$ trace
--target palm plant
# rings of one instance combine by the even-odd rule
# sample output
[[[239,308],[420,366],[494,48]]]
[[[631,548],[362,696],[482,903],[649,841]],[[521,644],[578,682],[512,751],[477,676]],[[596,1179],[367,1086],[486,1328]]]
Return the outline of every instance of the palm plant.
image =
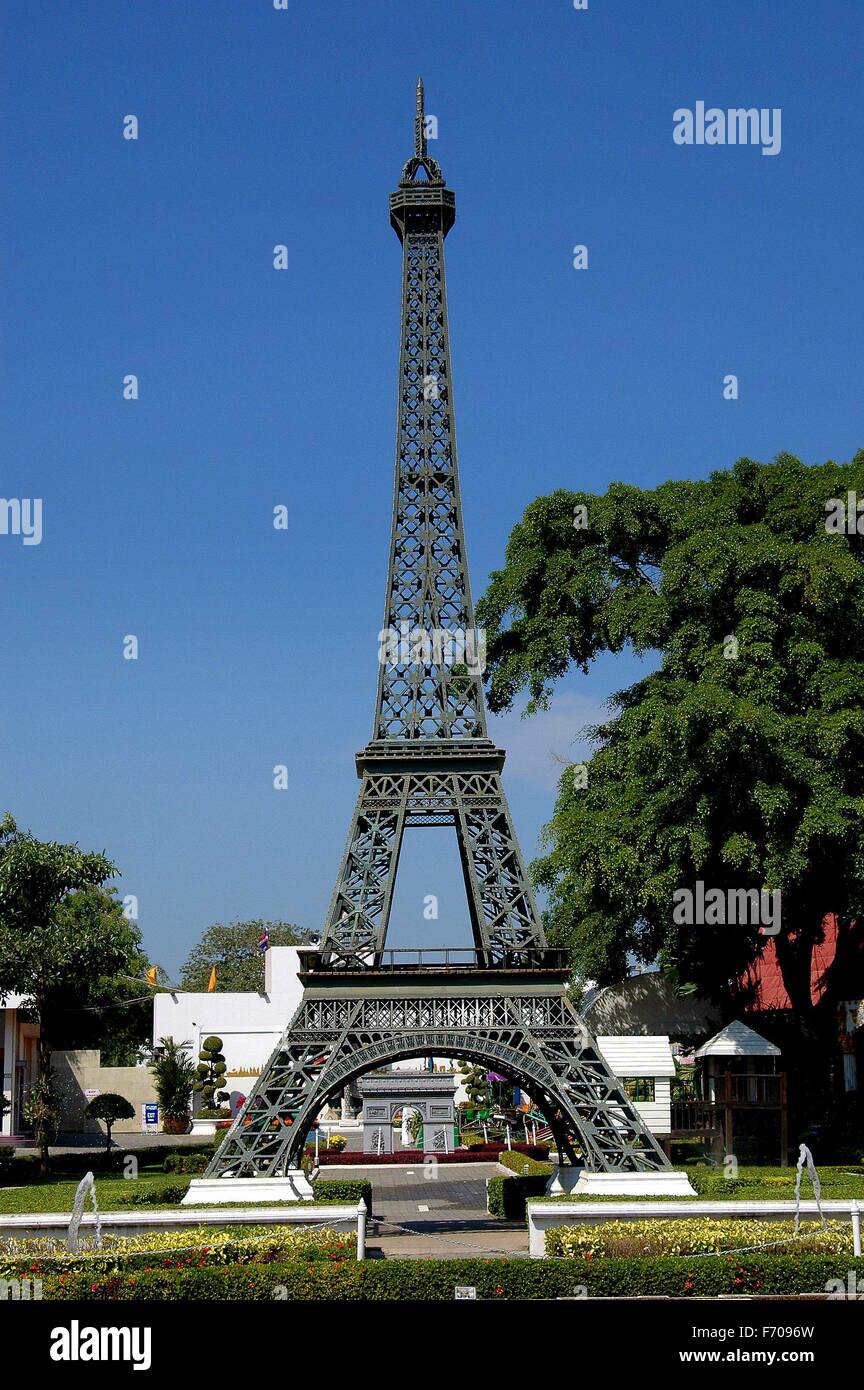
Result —
[[[153,1076],[158,1102],[163,1114],[163,1125],[170,1130],[176,1130],[179,1125],[188,1123],[191,1111],[191,1099],[196,1076],[196,1068],[187,1050],[191,1045],[189,1041],[179,1043],[169,1037],[159,1039],[158,1049],[150,1066]]]

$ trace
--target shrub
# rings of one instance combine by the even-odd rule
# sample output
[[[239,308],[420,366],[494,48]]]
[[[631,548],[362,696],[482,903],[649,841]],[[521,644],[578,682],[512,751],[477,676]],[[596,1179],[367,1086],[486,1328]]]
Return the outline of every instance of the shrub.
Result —
[[[528,1153],[513,1150],[503,1152],[499,1157],[498,1162],[519,1176],[544,1177],[547,1181],[552,1172],[552,1166],[547,1162],[539,1161]]]
[[[0,1185],[14,1185],[29,1184],[37,1178],[39,1173],[39,1155],[34,1153],[23,1155],[16,1155],[11,1145],[9,1149],[0,1148]]]
[[[586,1287],[589,1297],[671,1296],[681,1298],[750,1293],[761,1295],[824,1292],[829,1279],[839,1279],[845,1287],[849,1271],[864,1279],[864,1259],[801,1253],[794,1259],[787,1256],[749,1257],[606,1259],[587,1270],[567,1260],[487,1260],[481,1259],[356,1261],[319,1259],[306,1263],[292,1261],[194,1268],[143,1270],[95,1279],[89,1274],[43,1277],[43,1298],[79,1300],[230,1301],[273,1300],[276,1286],[289,1301],[453,1301],[455,1285],[476,1286],[478,1298],[492,1301],[544,1299],[573,1295],[576,1284]]]
[[[189,1183],[175,1184],[167,1184],[139,1187],[133,1182],[124,1185],[124,1189],[117,1199],[120,1206],[161,1205],[172,1205],[180,1203],[188,1190]]]
[[[524,1219],[526,1215],[526,1201],[544,1195],[549,1175],[540,1175],[530,1176],[494,1177],[487,1180],[487,1208],[492,1215],[512,1220]]]
[[[486,1142],[481,1134],[471,1132],[460,1135],[460,1142],[462,1146],[469,1149],[476,1148],[482,1148],[486,1146]]]
[[[316,1203],[349,1204],[357,1205],[361,1200],[365,1202],[368,1212],[372,1212],[372,1184],[367,1180],[346,1180],[318,1178],[312,1184]]]
[[[212,1153],[201,1154],[195,1153],[191,1154],[178,1153],[166,1156],[163,1165],[163,1171],[167,1173],[178,1173],[199,1174],[205,1171],[212,1157]]]

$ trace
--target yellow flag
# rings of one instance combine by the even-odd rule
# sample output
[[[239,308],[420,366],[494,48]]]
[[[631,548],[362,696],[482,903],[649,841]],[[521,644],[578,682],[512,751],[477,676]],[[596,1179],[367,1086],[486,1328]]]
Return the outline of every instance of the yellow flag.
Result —
[[[146,978],[148,985],[155,987],[157,984],[157,966],[151,966],[146,973]]]
[[[214,992],[216,988],[216,966],[212,967],[207,988],[207,992]]]

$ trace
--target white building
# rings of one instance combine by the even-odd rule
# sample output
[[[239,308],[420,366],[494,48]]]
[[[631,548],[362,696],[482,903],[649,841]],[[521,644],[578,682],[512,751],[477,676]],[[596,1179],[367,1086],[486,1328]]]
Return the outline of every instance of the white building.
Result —
[[[250,1090],[300,1003],[303,989],[298,978],[299,962],[296,947],[270,947],[265,954],[265,987],[263,992],[190,992],[158,993],[154,996],[153,1041],[156,1046],[161,1038],[170,1037],[179,1043],[188,1043],[189,1054],[197,1061],[204,1039],[213,1034],[221,1038],[227,1066],[226,1087],[234,1102]]]
[[[7,1138],[20,1133],[26,1126],[23,1109],[36,1068],[35,1052],[39,1029],[37,1024],[25,1021],[24,999],[20,996],[11,994],[0,998],[0,1087],[8,1107],[0,1117],[0,1138]]]
[[[596,1038],[599,1050],[610,1069],[619,1080],[646,1126],[656,1135],[668,1135],[671,1131],[671,1081],[675,1074],[675,1065],[668,1035],[627,1035],[615,1036],[603,1035]]]

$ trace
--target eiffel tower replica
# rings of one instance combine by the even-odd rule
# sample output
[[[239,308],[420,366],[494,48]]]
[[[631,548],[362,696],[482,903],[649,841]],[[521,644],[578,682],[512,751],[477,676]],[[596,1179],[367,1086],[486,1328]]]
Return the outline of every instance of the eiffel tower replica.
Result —
[[[380,665],[373,737],[356,759],[360,790],[319,947],[299,950],[303,999],[204,1177],[276,1178],[296,1171],[311,1124],[353,1079],[401,1059],[434,1056],[472,1060],[495,1070],[525,1089],[546,1116],[561,1157],[599,1173],[669,1170],[665,1154],[637,1114],[566,997],[566,954],[547,945],[500,779],[505,755],[488,736],[479,661],[454,661],[442,644],[452,633],[474,633],[457,464],[443,243],[455,220],[455,198],[427,148],[422,80],[418,83],[413,153],[390,200],[390,221],[402,244],[403,262],[395,483],[384,627],[396,639]],[[473,950],[394,951],[385,947],[400,849],[406,827],[455,827],[472,926]]]

